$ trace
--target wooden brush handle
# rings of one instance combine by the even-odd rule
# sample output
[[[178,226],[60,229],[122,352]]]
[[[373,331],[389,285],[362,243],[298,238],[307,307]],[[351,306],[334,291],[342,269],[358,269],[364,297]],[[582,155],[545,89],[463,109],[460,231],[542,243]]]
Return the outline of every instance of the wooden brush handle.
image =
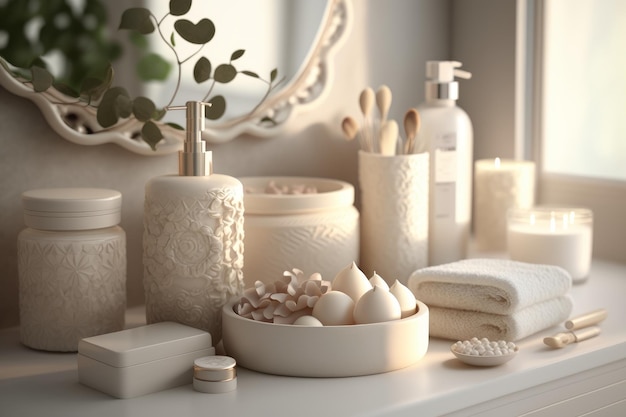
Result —
[[[575,330],[584,328],[589,326],[594,325],[602,321],[606,318],[608,314],[606,309],[599,309],[591,312],[571,319],[565,322],[565,327],[569,330]]]

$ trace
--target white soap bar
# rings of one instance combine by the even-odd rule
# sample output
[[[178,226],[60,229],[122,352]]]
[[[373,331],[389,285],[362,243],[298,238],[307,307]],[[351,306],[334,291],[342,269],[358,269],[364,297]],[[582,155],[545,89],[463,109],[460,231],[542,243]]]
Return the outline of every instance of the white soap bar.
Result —
[[[216,354],[213,345],[211,335],[204,331],[173,322],[163,322],[83,339],[78,344],[78,368],[79,382],[118,398],[130,398],[191,383],[193,377],[192,370],[195,359]]]

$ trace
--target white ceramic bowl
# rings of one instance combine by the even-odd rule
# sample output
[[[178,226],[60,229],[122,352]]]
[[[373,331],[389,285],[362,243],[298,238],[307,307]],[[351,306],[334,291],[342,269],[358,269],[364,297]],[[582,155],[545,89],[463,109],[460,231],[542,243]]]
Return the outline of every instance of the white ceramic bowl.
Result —
[[[256,321],[239,316],[232,307],[240,300],[234,299],[223,307],[222,315],[223,323],[223,342],[226,353],[235,358],[240,366],[257,371],[272,374],[305,377],[342,377],[366,375],[388,372],[408,367],[421,359],[427,351],[429,336],[429,315],[428,306],[417,300],[418,313],[404,319],[372,324],[315,327],[277,324]]]
[[[306,213],[352,206],[354,199],[354,187],[350,184],[341,180],[309,177],[282,177],[244,177],[240,179],[245,189],[259,190],[259,192],[245,192],[244,197],[244,204],[246,213],[257,214],[295,214]],[[298,186],[302,185],[316,188],[318,193],[302,194],[269,194],[262,192],[271,181],[283,186]]]

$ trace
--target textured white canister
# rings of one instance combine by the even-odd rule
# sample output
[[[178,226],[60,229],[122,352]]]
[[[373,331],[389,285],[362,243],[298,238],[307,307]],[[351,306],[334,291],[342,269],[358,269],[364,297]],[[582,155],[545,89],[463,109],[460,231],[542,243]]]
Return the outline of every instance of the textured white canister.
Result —
[[[474,215],[474,232],[477,249],[483,251],[505,251],[507,246],[507,213],[509,209],[518,208],[529,208],[534,205],[535,197],[535,164],[531,161],[501,160],[497,158],[480,160],[475,162]]]
[[[23,193],[22,198],[26,228],[18,235],[18,253],[20,328],[22,343],[32,348],[53,351],[77,351],[79,339],[120,330],[124,327],[124,318],[126,303],[126,242],[125,233],[121,227],[117,226],[120,221],[121,194],[114,190],[86,188],[57,188],[33,190]]]
[[[337,272],[353,261],[358,261],[359,251],[359,214],[354,205],[354,187],[348,183],[332,179],[301,177],[249,177],[241,179],[246,191],[244,195],[244,234],[244,281],[247,287],[253,286],[255,281],[272,283],[281,278],[284,271],[298,268],[308,275],[319,272],[325,280],[332,280]],[[261,191],[272,181],[285,187],[315,187],[317,193],[301,194],[269,194]]]
[[[375,272],[386,280],[387,284],[392,285],[396,279],[405,285],[410,274],[417,269],[428,266],[428,244],[429,156],[428,152],[417,154],[389,156],[359,151],[359,182],[361,193],[361,240],[360,263],[361,270],[369,277]]]

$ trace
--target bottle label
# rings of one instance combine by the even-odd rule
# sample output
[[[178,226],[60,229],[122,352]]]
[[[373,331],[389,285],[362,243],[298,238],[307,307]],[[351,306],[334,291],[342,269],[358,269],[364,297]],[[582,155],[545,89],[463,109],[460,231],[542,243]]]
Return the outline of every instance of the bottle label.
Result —
[[[435,136],[434,145],[434,194],[433,214],[435,218],[455,218],[456,198],[457,164],[457,137],[456,132],[450,132]]]

